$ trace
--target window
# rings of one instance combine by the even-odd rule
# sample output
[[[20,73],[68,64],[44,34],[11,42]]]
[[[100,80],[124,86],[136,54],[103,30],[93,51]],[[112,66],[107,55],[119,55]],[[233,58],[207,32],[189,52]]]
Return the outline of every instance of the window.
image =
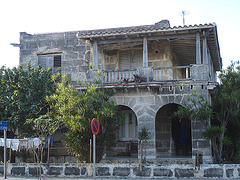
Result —
[[[137,120],[135,115],[133,111],[131,110],[123,110],[124,115],[125,119],[122,125],[120,126],[120,130],[119,139],[123,141],[136,140],[138,139],[138,133]]]
[[[136,50],[125,50],[119,51],[119,68],[122,69],[134,69],[138,67],[142,67],[143,61],[143,53],[142,49],[138,49]]]
[[[48,70],[47,69],[51,67],[53,71],[53,73],[57,73],[58,68],[62,67],[61,66],[61,63],[62,55],[58,54],[47,54],[45,55],[38,55],[38,65],[41,65],[44,69]]]

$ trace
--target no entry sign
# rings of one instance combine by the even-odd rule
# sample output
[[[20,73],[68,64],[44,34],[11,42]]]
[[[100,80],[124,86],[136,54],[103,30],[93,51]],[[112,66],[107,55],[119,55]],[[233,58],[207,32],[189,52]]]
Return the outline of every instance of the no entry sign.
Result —
[[[91,123],[91,129],[93,134],[96,135],[98,134],[99,130],[99,123],[97,119],[95,118],[94,118]]]

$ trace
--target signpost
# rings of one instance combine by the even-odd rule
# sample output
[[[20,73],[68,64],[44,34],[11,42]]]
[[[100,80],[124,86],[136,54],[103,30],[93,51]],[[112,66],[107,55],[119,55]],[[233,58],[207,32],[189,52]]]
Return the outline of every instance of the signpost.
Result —
[[[98,120],[95,118],[94,118],[91,123],[91,128],[93,135],[93,179],[96,180],[96,168],[95,164],[96,158],[95,160],[96,156],[96,137],[94,137],[98,134],[99,130],[99,126],[100,128]]]
[[[6,168],[6,140],[7,134],[6,136],[7,126],[7,121],[0,121],[0,130],[4,130],[4,179],[8,178],[7,177]]]

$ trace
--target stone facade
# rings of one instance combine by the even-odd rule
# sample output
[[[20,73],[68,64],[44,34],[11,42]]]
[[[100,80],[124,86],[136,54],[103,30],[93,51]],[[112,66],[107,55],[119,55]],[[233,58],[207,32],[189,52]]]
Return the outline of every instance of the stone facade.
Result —
[[[217,37],[215,24],[183,27],[176,27],[170,28],[169,22],[165,20],[153,25],[109,29],[86,31],[40,34],[34,34],[20,33],[20,63],[25,68],[28,61],[35,67],[41,64],[47,67],[61,67],[63,73],[68,75],[74,82],[81,81],[93,82],[98,70],[101,74],[100,81],[105,88],[112,88],[116,92],[112,98],[116,104],[121,107],[126,116],[125,123],[121,128],[122,133],[116,132],[116,138],[117,145],[113,151],[117,155],[129,155],[132,142],[136,143],[138,147],[137,158],[141,158],[140,146],[136,137],[132,135],[131,131],[137,128],[139,133],[144,127],[149,131],[150,138],[146,146],[145,158],[149,161],[153,161],[160,158],[181,158],[186,156],[193,161],[197,153],[203,156],[203,163],[211,162],[211,145],[209,141],[204,139],[200,133],[205,129],[201,122],[195,121],[174,119],[173,112],[186,101],[188,96],[195,90],[200,94],[202,94],[207,101],[211,103],[211,91],[216,85],[216,72],[222,67]],[[170,176],[175,175],[180,178],[185,173],[189,176],[193,176],[194,172],[191,168],[184,172],[179,168],[173,171],[158,169],[153,171],[146,168],[143,173],[148,176],[154,172],[156,175],[167,174]],[[61,56],[61,62],[55,61],[55,55]],[[119,169],[116,169],[109,174],[119,174]],[[68,173],[81,173],[77,170],[69,170]],[[123,172],[128,176],[129,170],[124,167]],[[103,174],[108,174],[107,169],[100,169]],[[139,174],[138,169],[134,169],[133,174]],[[93,64],[93,69],[89,69],[89,64]],[[76,86],[76,88],[84,89],[84,87]],[[178,139],[180,135],[186,139]],[[229,169],[228,174],[233,173]],[[134,126],[132,122],[137,122]]]

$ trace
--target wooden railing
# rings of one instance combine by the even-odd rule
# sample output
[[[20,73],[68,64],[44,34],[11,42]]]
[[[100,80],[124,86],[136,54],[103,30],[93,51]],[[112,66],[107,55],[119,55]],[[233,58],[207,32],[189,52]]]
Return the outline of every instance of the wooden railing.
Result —
[[[190,77],[190,66],[176,66],[174,67],[165,67],[153,68],[153,75],[152,79],[155,81],[175,80],[180,79],[189,79]],[[126,80],[130,81],[134,79],[134,74],[137,74],[137,69],[130,69],[128,70],[109,70],[103,71],[103,75],[104,75],[103,79],[104,83],[120,83],[124,81],[124,79],[128,79]]]
[[[182,79],[186,79],[190,78],[190,66],[177,66],[173,67],[165,67],[153,68],[153,80],[155,81],[172,80]]]
[[[131,80],[132,78],[133,80],[133,74],[136,74],[136,69],[132,69],[128,70],[107,70],[103,72],[104,76],[104,83],[116,83],[121,82],[125,79]]]

